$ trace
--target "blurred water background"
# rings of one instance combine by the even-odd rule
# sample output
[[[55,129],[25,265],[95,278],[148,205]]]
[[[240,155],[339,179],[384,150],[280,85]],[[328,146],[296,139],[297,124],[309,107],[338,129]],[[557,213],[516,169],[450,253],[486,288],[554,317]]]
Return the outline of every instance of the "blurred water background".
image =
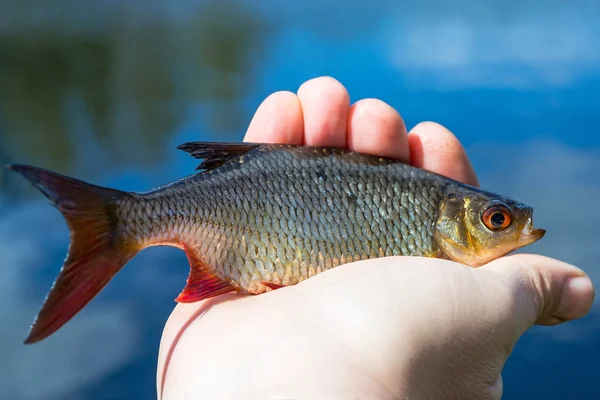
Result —
[[[353,102],[364,97],[382,98],[400,111],[409,129],[421,120],[436,120],[453,130],[466,147],[484,187],[515,197],[534,206],[536,223],[549,230],[544,240],[527,249],[571,262],[585,269],[600,287],[600,214],[597,207],[600,193],[600,2],[581,0],[406,1],[380,0],[339,2],[323,0],[258,1],[76,0],[0,0],[0,162],[32,163],[99,184],[130,190],[143,190],[192,173],[197,163],[174,147],[188,140],[241,140],[255,108],[270,92],[297,89],[305,80],[322,75],[334,76],[347,86]],[[139,254],[84,311],[54,336],[32,347],[20,344],[64,258],[68,244],[68,231],[59,213],[19,178],[0,170],[0,398],[18,400],[155,398],[155,362],[162,328],[187,277],[187,262],[183,252],[168,248],[152,248]],[[600,399],[598,380],[600,352],[600,307],[596,304],[587,318],[555,328],[534,328],[522,338],[505,368],[505,399]]]

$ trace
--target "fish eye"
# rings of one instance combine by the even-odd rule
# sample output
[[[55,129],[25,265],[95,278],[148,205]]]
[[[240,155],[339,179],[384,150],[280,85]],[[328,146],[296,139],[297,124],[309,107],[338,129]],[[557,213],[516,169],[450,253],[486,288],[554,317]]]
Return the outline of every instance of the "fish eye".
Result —
[[[493,231],[497,231],[506,229],[510,225],[512,221],[512,216],[509,209],[505,206],[501,204],[496,204],[491,206],[485,210],[482,216],[482,221],[487,228]]]

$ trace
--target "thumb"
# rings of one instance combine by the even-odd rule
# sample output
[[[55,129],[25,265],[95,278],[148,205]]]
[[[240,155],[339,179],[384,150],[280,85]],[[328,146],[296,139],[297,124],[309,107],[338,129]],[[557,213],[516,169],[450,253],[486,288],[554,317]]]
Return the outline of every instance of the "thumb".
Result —
[[[511,319],[517,324],[514,328],[519,337],[533,325],[555,325],[582,317],[588,313],[594,301],[595,291],[592,281],[582,270],[571,265],[554,259],[537,255],[519,254],[498,259],[480,268],[499,275],[510,290],[507,300],[515,313]]]

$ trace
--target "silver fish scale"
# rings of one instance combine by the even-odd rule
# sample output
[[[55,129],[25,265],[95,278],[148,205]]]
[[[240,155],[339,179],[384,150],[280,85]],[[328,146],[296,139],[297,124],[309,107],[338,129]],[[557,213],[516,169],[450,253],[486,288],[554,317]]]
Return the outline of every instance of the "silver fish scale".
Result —
[[[442,178],[389,160],[331,149],[289,148],[284,146],[277,150],[255,149],[238,158],[234,158],[220,167],[188,177],[163,188],[133,197],[119,207],[119,221],[128,221],[122,224],[121,233],[145,244],[171,242],[182,243],[200,259],[213,267],[216,274],[239,289],[258,294],[267,289],[260,283],[294,284],[316,274],[344,263],[369,258],[393,255],[432,255],[438,251],[431,232],[447,183]]]

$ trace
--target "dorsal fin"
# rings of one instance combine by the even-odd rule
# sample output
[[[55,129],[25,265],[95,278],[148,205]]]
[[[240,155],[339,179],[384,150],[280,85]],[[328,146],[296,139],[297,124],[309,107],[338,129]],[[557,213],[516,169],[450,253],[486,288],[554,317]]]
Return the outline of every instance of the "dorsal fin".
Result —
[[[187,142],[177,147],[178,149],[186,152],[195,158],[203,160],[196,169],[199,170],[216,168],[234,157],[245,153],[255,148],[260,146],[260,144],[252,143],[238,143],[216,142]]]

